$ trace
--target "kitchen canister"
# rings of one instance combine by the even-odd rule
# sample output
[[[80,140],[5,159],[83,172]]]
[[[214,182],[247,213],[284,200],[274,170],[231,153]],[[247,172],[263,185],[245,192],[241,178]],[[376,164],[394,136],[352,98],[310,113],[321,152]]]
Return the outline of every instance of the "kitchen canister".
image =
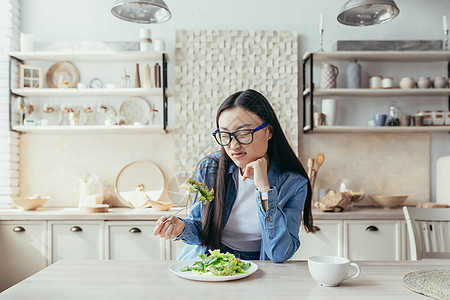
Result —
[[[33,51],[34,49],[34,38],[32,34],[20,33],[20,50],[24,52],[29,51]]]
[[[443,77],[435,77],[433,81],[433,84],[434,88],[447,88],[447,83],[448,85],[447,78]]]
[[[323,89],[336,88],[336,80],[339,73],[339,69],[335,66],[331,64],[325,63],[322,65],[322,69],[320,87]]]
[[[377,89],[381,88],[382,78],[382,77],[378,75],[374,75],[374,76],[369,77],[369,84],[370,88]]]
[[[323,99],[322,102],[322,112],[325,116],[325,122],[324,122],[326,126],[331,126],[335,125],[336,113],[336,109],[337,103],[336,99]]]
[[[153,46],[151,37],[151,33],[150,29],[144,28],[143,27],[140,31],[140,51],[143,52],[153,51]]]
[[[158,52],[162,52],[165,51],[165,43],[163,39],[156,39],[153,41],[154,45],[154,51]]]
[[[347,68],[347,88],[361,88],[361,65],[356,61],[358,60],[354,60]]]
[[[413,78],[411,77],[402,77],[399,83],[399,87],[402,89],[411,89],[415,87],[415,82]]]
[[[425,111],[420,111],[416,114],[423,117],[422,125],[429,126],[429,125],[433,125],[432,111],[424,110]]]
[[[384,77],[381,82],[381,87],[384,89],[388,89],[393,88],[393,78],[391,77]]]
[[[432,82],[430,78],[428,77],[419,77],[417,84],[418,88],[423,89],[430,88],[432,86]]]

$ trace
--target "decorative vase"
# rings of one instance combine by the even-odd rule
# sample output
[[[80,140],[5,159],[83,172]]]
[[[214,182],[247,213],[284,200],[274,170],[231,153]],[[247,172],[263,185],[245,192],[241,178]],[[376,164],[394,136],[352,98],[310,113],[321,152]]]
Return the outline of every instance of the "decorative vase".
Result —
[[[361,65],[356,61],[358,60],[354,60],[354,62],[350,63],[347,69],[347,88],[361,88]]]

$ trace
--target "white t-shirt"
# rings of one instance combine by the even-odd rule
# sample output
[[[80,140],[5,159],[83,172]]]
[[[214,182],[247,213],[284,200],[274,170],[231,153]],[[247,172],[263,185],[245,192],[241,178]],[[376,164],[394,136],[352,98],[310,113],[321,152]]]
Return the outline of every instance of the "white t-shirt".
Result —
[[[256,187],[253,180],[248,178],[243,182],[241,173],[238,168],[238,180],[237,195],[228,220],[222,233],[222,243],[235,250],[252,252],[255,251],[260,251],[261,239],[262,241],[261,233],[259,227],[258,208],[255,196]]]

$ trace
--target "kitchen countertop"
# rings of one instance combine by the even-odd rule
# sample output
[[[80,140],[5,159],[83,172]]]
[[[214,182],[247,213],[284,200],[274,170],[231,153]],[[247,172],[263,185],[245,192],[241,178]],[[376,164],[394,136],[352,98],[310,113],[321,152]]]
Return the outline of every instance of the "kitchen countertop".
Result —
[[[358,261],[362,274],[355,279],[345,280],[337,287],[322,287],[309,274],[307,261],[290,261],[283,263],[273,263],[269,261],[255,261],[259,269],[248,277],[239,280],[222,282],[205,282],[188,280],[177,276],[169,271],[169,266],[175,261],[160,261],[156,260],[136,261],[96,260],[60,260],[0,294],[0,299],[119,299],[198,299],[204,297],[210,299],[342,299],[425,299],[427,298],[406,288],[402,282],[403,276],[410,272],[421,270],[449,270],[450,260],[435,260],[380,262]],[[350,274],[354,274],[354,270],[350,270]]]
[[[175,207],[168,211],[159,211],[152,208],[141,209],[127,208],[112,208],[106,213],[80,213],[79,208],[48,208],[42,207],[35,211],[24,211],[17,209],[0,209],[0,221],[9,220],[100,220],[98,221],[107,220],[143,220],[147,221],[152,220],[156,220],[163,215],[174,214],[185,207]],[[323,212],[316,209],[313,210],[313,218],[316,220],[397,220],[404,219],[402,208],[391,209],[387,209],[372,207],[349,207],[342,212]],[[176,216],[186,217],[186,212],[182,211]]]

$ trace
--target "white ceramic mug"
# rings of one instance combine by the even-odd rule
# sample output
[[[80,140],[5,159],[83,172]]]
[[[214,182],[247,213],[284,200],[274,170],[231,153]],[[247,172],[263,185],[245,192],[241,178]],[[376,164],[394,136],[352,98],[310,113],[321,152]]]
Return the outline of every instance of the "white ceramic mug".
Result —
[[[323,99],[322,102],[322,112],[325,116],[325,122],[324,122],[326,126],[331,126],[335,125],[336,113],[336,103],[337,103],[336,99]]]
[[[317,282],[324,286],[338,286],[343,280],[353,279],[359,276],[361,271],[359,265],[355,263],[351,262],[346,258],[335,256],[315,256],[308,259],[308,268],[311,275]],[[357,270],[356,274],[352,276],[348,275],[350,266],[353,266]]]

